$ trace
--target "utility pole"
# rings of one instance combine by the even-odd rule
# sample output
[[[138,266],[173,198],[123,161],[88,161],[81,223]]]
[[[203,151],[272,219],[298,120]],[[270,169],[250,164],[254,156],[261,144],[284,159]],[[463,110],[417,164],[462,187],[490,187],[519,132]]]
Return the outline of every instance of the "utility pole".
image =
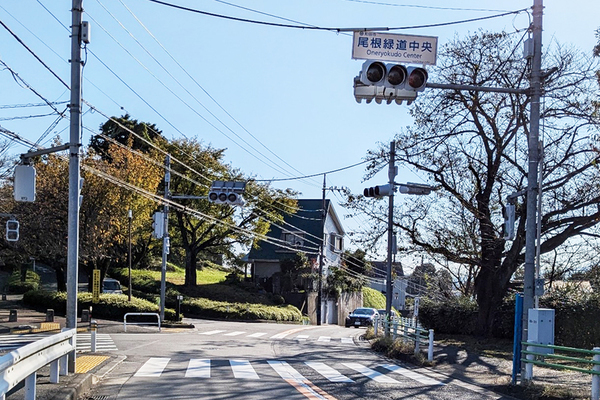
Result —
[[[167,153],[165,161],[165,181],[164,196],[165,202],[163,208],[164,222],[163,227],[163,240],[162,257],[161,280],[160,307],[160,316],[161,322],[164,321],[165,313],[165,304],[166,282],[167,258],[169,251],[170,242],[168,234],[168,214],[169,210],[168,201],[170,197],[170,155]]]
[[[322,306],[322,287],[323,271],[325,248],[325,220],[327,215],[326,208],[326,200],[325,196],[326,188],[326,174],[323,174],[322,202],[321,227],[321,239],[320,250],[319,265],[318,288],[316,310],[317,325],[321,325],[322,314],[321,310]]]
[[[542,36],[543,0],[534,0],[532,29],[533,33],[533,54],[530,83],[531,96],[530,115],[530,131],[528,141],[528,151],[529,157],[527,195],[526,226],[526,240],[524,276],[523,317],[522,341],[527,341],[528,317],[528,310],[534,307],[535,256],[536,252],[536,241],[537,231],[536,227],[537,217],[537,192],[539,160],[539,133],[541,86]]]
[[[394,192],[394,183],[396,174],[395,159],[396,152],[395,151],[395,143],[393,140],[390,144],[390,155],[388,175],[390,187],[392,191],[388,198],[389,203],[388,214],[387,257],[386,295],[386,315],[391,316],[391,310],[393,297],[392,273],[393,235],[394,237],[393,228]],[[389,330],[385,332],[389,336]]]
[[[132,235],[131,231],[132,227],[132,219],[133,217],[131,208],[128,211],[128,276],[129,279],[128,284],[128,301],[131,302],[132,300],[132,281],[131,276],[132,270],[131,272],[132,266]]]
[[[79,152],[80,146],[81,120],[81,48],[82,0],[72,0],[71,48],[71,83],[70,106],[69,173],[68,218],[68,243],[67,266],[67,293],[66,316],[66,329],[77,328],[77,302],[78,280],[78,260],[79,226],[80,164]],[[74,350],[68,357],[68,371],[74,373],[75,371],[76,354]]]

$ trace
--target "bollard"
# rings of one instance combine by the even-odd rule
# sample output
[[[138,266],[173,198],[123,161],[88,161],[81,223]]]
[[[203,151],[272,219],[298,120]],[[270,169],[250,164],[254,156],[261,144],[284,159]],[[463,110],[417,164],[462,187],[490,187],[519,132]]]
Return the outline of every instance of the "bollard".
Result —
[[[527,381],[531,381],[533,378],[533,364],[529,362],[526,362],[525,367],[525,373],[524,380]],[[533,361],[535,357],[533,354],[527,354],[526,359],[529,361]],[[537,348],[533,346],[527,346],[526,350],[529,352],[533,352],[532,351]]]
[[[375,316],[374,325],[374,335],[377,336],[378,334],[379,318],[379,316],[377,315]]]
[[[7,300],[7,297],[6,293],[2,293],[2,300],[5,301]]]
[[[82,310],[81,317],[81,322],[90,322],[90,314],[89,310]]]
[[[420,333],[415,326],[414,331],[415,339],[415,343],[414,354],[417,355],[419,354],[420,350],[420,342],[421,338]]]
[[[17,322],[18,317],[17,316],[17,310],[15,309],[11,309],[9,313],[9,322]]]
[[[592,375],[592,379],[591,400],[600,400],[600,375],[594,374]],[[600,364],[593,364],[592,370],[600,372]],[[593,361],[600,363],[600,354],[593,355]],[[592,351],[600,352],[600,347],[594,347]]]
[[[92,320],[90,324],[91,330],[91,352],[96,352],[96,336],[97,326],[97,322],[96,320]]]
[[[433,353],[434,335],[434,331],[435,330],[431,329],[429,331],[429,335],[428,354],[428,361],[433,361]]]
[[[46,313],[46,317],[45,322],[54,322],[54,310],[52,309],[47,309]]]

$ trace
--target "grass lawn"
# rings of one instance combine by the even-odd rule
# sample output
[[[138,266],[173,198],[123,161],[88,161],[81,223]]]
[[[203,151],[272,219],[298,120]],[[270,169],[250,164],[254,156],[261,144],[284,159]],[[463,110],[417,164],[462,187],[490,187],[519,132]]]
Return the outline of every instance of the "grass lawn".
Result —
[[[218,269],[204,268],[201,270],[197,271],[197,285],[204,285],[215,284],[224,282],[228,273]],[[185,281],[185,268],[175,267],[171,265],[167,271],[166,278],[167,281],[176,285],[183,285]],[[154,279],[160,281],[161,279],[161,271],[152,271],[150,272]],[[149,271],[143,270],[144,275]],[[135,274],[135,270],[131,273]]]

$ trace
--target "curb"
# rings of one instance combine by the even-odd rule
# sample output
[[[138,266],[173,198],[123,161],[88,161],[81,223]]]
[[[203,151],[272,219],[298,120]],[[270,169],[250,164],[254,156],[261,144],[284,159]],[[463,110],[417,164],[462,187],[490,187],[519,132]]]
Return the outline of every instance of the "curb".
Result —
[[[57,390],[50,400],[77,400],[84,393],[88,391],[106,375],[112,371],[116,367],[128,357],[120,355],[113,359],[105,365],[101,366],[97,372],[81,374],[75,377],[67,387]]]

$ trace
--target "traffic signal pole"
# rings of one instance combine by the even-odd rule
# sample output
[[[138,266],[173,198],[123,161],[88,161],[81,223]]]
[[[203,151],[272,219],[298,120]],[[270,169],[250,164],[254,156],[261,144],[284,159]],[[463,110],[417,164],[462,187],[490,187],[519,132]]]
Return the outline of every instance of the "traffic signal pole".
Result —
[[[389,204],[388,213],[387,252],[387,264],[386,287],[386,315],[390,317],[391,313],[393,288],[392,281],[392,264],[393,242],[393,220],[394,200],[393,189],[392,192],[388,197]],[[396,152],[395,151],[395,141],[390,142],[390,156],[388,174],[390,188],[393,188],[396,174],[395,159]],[[386,335],[389,335],[389,323],[387,332],[386,330]]]
[[[71,46],[71,82],[70,105],[69,173],[68,220],[67,284],[66,329],[77,328],[78,265],[79,223],[80,167],[80,159],[79,155],[81,131],[81,44],[82,0],[72,0]],[[75,373],[76,354],[74,350],[68,356],[68,372]]]
[[[160,308],[160,319],[163,323],[165,316],[166,281],[167,259],[170,243],[168,232],[168,218],[170,194],[170,155],[167,154],[165,161],[165,181],[164,196],[165,202],[163,208],[164,223],[163,224],[163,234],[162,238],[163,240],[162,253],[161,276]]]
[[[543,0],[534,0],[533,11],[533,54],[530,85],[530,129],[528,141],[528,151],[529,157],[527,195],[526,224],[526,241],[524,275],[524,285],[522,325],[522,341],[527,341],[528,323],[528,310],[534,307],[535,262],[537,231],[536,225],[538,208],[537,197],[539,158],[539,128],[540,114],[541,84],[542,40],[542,30]]]

